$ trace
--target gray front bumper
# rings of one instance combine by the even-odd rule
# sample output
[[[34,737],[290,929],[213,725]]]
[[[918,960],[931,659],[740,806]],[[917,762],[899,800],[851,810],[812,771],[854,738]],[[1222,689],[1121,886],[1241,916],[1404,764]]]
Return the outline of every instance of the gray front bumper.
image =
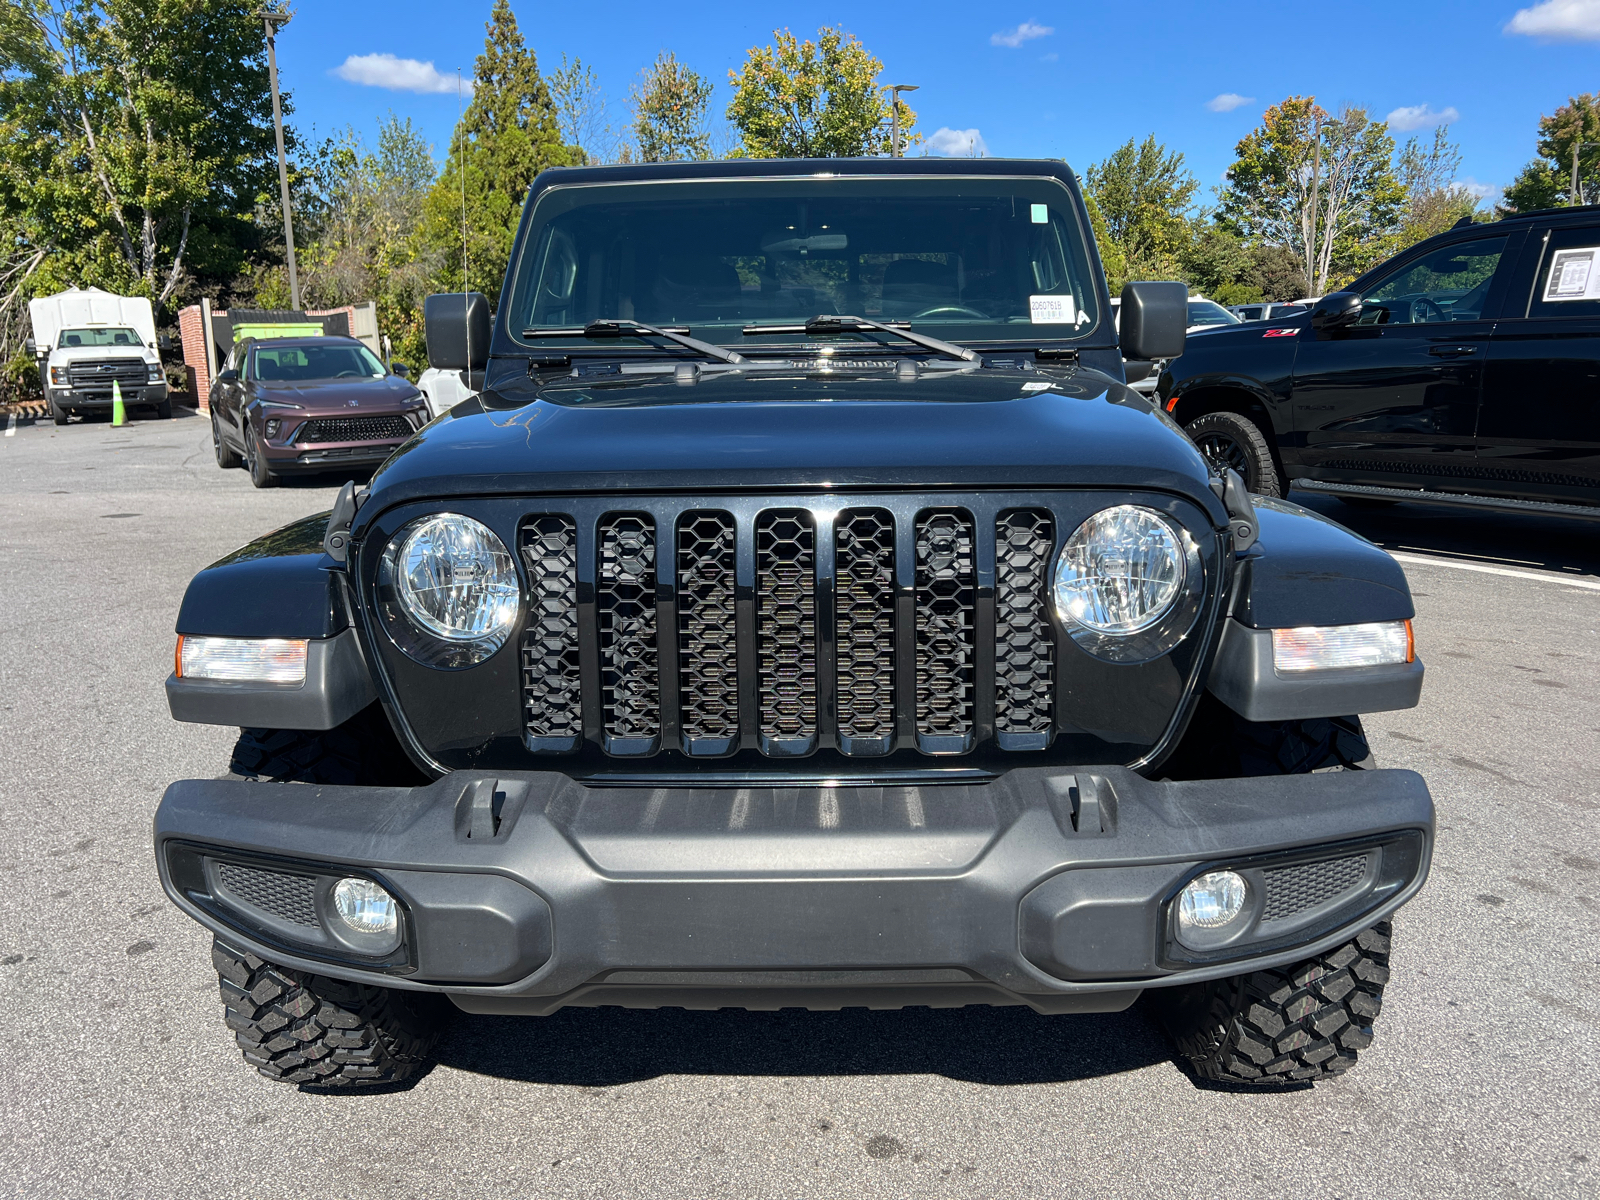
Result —
[[[1432,851],[1433,806],[1420,776],[1397,770],[1175,783],[1154,783],[1117,766],[1086,770],[1018,769],[991,783],[884,787],[592,787],[551,772],[485,778],[457,772],[421,789],[391,789],[183,780],[168,788],[155,818],[155,850],[164,887],[177,905],[235,946],[284,965],[390,986],[444,991],[468,1011],[545,1013],[569,1004],[754,1008],[1019,1002],[1047,1012],[1120,1009],[1150,988],[1292,962],[1334,945],[1398,908],[1422,886]],[[1253,883],[1309,859],[1350,862],[1364,854],[1362,882],[1300,919],[1253,926],[1250,941],[1205,954],[1187,951],[1172,940],[1171,898],[1201,868],[1236,865]],[[341,874],[370,874],[402,900],[405,945],[385,958],[361,958],[318,932],[280,923],[211,885],[223,860],[297,877],[322,897]]]

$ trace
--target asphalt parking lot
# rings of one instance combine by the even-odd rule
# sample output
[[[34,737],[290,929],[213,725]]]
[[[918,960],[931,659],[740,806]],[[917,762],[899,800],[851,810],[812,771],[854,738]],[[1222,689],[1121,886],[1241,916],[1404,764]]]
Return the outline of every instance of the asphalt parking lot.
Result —
[[[336,477],[256,492],[243,472],[215,468],[205,421],[181,410],[177,420],[67,426],[25,422],[0,439],[0,615],[0,1116],[0,1193],[27,1197],[456,1196],[866,1197],[920,1195],[1285,1197],[1595,1196],[1600,1186],[1600,524],[1418,507],[1356,512],[1329,500],[1306,501],[1400,554],[1418,600],[1418,647],[1429,668],[1422,706],[1367,722],[1380,763],[1421,770],[1432,787],[1441,823],[1432,881],[1397,920],[1395,967],[1375,1045],[1346,1079],[1310,1090],[1244,1095],[1198,1087],[1175,1064],[1141,1006],[1119,1015],[1049,1018],[1014,1009],[817,1013],[568,1011],[543,1020],[461,1016],[444,1042],[439,1066],[406,1091],[328,1097],[269,1083],[246,1069],[222,1024],[207,935],[165,901],[150,854],[150,816],[168,781],[223,771],[233,732],[172,722],[163,697],[179,597],[193,572],[250,538],[332,502]]]

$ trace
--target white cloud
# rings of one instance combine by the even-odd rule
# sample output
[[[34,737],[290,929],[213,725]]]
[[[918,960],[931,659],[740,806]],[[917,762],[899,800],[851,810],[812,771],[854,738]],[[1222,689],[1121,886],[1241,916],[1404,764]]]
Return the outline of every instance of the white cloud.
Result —
[[[1054,51],[1041,56],[1040,61],[1050,63],[1058,61],[1060,55]]]
[[[1428,104],[1396,108],[1386,116],[1386,123],[1394,130],[1409,131],[1426,127],[1431,128],[1440,125],[1449,125],[1460,119],[1460,113],[1451,105],[1439,111],[1432,110]]]
[[[1253,103],[1255,98],[1232,93],[1221,93],[1206,103],[1205,107],[1214,112],[1230,112],[1247,104]]]
[[[1451,186],[1460,189],[1480,201],[1498,197],[1503,190],[1498,185],[1478,183],[1470,177],[1462,179],[1453,181]]]
[[[924,146],[928,153],[940,156],[957,157],[982,157],[988,155],[988,148],[978,129],[957,130],[946,127],[942,127],[926,139]]]
[[[1519,10],[1504,28],[1504,32],[1542,38],[1565,40],[1600,40],[1600,0],[1544,0],[1544,2]]]
[[[991,35],[991,44],[1011,48],[1017,48],[1028,41],[1048,36],[1054,33],[1053,27],[1044,26],[1030,19],[1023,22],[1013,29],[1000,31]]]
[[[399,58],[391,54],[351,55],[330,73],[348,82],[390,90],[420,93],[454,94],[457,89],[457,76],[439,72],[432,61]],[[469,78],[462,81],[464,94],[471,96],[473,85]]]

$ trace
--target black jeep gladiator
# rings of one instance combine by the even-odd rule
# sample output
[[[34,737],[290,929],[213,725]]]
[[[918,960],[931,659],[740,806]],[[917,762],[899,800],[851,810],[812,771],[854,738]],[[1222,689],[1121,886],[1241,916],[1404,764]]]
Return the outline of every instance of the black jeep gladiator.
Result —
[[[1182,352],[1186,288],[1135,282],[1122,291],[1120,341],[1074,174],[1053,161],[824,160],[677,164],[550,170],[531,187],[496,316],[479,294],[430,297],[425,316],[433,366],[485,373],[484,387],[402,444],[362,490],[347,485],[334,508],[255,541],[196,576],[183,600],[169,701],[176,719],[241,727],[230,776],[172,783],[155,814],[154,855],[170,899],[212,933],[228,1028],[261,1074],[309,1086],[396,1083],[424,1068],[447,1012],[546,1015],[565,1006],[807,1008],[1026,1005],[1045,1015],[1113,1011],[1147,998],[1200,1078],[1267,1085],[1337,1076],[1369,1045],[1388,971],[1391,915],[1423,886],[1433,844],[1433,804],[1416,773],[1376,769],[1357,714],[1414,706],[1422,686],[1406,579],[1386,553],[1314,513],[1247,493],[1236,473],[1217,473],[1165,411],[1124,386],[1123,364]]]

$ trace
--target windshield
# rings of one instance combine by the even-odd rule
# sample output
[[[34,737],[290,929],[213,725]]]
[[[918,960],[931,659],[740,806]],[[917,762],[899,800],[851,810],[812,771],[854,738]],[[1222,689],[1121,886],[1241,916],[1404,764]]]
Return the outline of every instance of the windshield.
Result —
[[[1190,327],[1199,326],[1240,324],[1240,318],[1214,302],[1203,299],[1191,299],[1188,303],[1188,323]]]
[[[325,346],[302,346],[257,347],[254,352],[253,378],[260,381],[303,382],[347,378],[380,377],[385,375],[382,365],[374,355],[362,345],[336,344]]]
[[[144,344],[135,331],[127,327],[70,328],[62,332],[60,346],[65,347],[99,347],[103,346],[140,347]]]
[[[799,324],[825,313],[904,323],[940,338],[1034,342],[1083,336],[1096,325],[1096,294],[1071,195],[1059,182],[1043,178],[946,178],[806,179],[585,186],[552,189],[539,200],[517,271],[509,324],[515,338],[524,329],[573,328],[598,320],[633,321],[690,329],[698,339],[745,348],[756,341],[785,341],[777,335],[745,332],[746,325]],[[553,343],[547,338],[528,342],[544,350]]]

